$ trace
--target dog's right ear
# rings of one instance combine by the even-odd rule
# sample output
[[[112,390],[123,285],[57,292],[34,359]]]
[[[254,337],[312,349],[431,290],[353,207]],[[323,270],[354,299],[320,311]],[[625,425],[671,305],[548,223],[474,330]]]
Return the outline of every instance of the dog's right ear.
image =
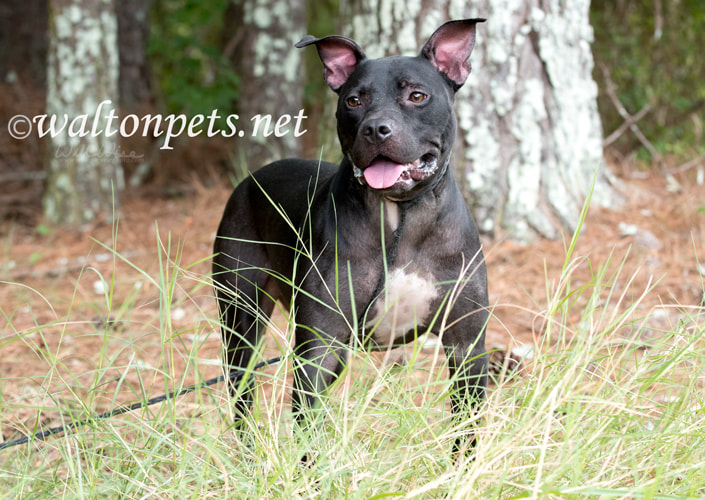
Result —
[[[299,49],[315,43],[320,58],[324,66],[324,78],[330,88],[337,93],[360,62],[367,58],[361,48],[353,40],[340,36],[329,36],[322,38],[315,38],[309,34],[295,45]]]

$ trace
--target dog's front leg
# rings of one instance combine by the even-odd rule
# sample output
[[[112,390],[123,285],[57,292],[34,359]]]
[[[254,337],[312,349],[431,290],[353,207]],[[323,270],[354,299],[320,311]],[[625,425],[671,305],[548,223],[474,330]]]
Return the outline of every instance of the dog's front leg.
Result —
[[[317,427],[319,423],[320,398],[340,374],[345,364],[347,353],[346,346],[335,339],[308,328],[299,326],[296,333],[294,380],[294,389],[292,397],[292,405],[295,418],[300,427],[304,430],[308,431]]]
[[[444,332],[442,339],[448,362],[450,376],[454,383],[451,398],[452,411],[458,421],[474,416],[485,397],[488,378],[488,362],[489,358],[485,346],[485,329],[488,313],[482,308],[463,312],[458,307],[451,315],[449,323],[454,325]],[[471,454],[476,444],[476,438],[474,432],[469,436],[459,436],[455,441],[452,453],[457,454],[465,449],[466,454]],[[472,300],[467,303],[476,302]]]
[[[451,399],[452,410],[459,421],[474,414],[479,408],[480,404],[484,401],[487,383],[488,355],[483,345],[469,348],[461,344],[451,347],[446,347],[450,376],[454,381]],[[459,436],[455,441],[452,452],[456,454],[464,449],[468,454],[472,452],[476,444],[476,438],[474,433],[470,436]]]

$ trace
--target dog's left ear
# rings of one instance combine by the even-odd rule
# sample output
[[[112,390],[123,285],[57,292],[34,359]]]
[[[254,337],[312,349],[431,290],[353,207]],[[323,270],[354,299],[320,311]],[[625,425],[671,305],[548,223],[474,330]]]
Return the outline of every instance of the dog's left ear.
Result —
[[[421,50],[419,55],[427,59],[436,69],[450,80],[456,92],[465,82],[471,69],[468,59],[475,45],[476,31],[476,23],[486,21],[483,17],[463,20],[449,21],[438,28],[431,36]]]

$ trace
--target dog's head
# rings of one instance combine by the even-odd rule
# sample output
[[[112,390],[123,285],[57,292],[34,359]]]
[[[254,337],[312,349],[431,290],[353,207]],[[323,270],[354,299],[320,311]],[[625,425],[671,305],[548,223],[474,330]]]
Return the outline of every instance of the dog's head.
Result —
[[[357,43],[345,37],[331,36],[322,38],[306,37],[296,44],[298,48],[315,44],[324,67],[324,77],[327,83],[339,96],[337,112],[338,134],[343,152],[353,165],[353,173],[359,182],[381,192],[385,197],[397,201],[413,199],[430,186],[447,170],[456,127],[452,106],[455,92],[464,84],[470,72],[469,56],[475,44],[476,23],[485,19],[468,19],[445,23],[434,32],[416,57],[395,56],[378,59],[368,59]]]

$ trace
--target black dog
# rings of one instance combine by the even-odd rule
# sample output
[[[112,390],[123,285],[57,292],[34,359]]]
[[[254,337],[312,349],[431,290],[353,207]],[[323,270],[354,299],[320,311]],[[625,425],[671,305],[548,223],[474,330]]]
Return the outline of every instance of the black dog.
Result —
[[[457,127],[452,107],[455,93],[464,83],[470,71],[468,59],[475,43],[476,24],[484,19],[450,21],[436,30],[416,57],[393,56],[370,61],[354,41],[337,35],[320,39],[307,36],[295,46],[315,45],[323,63],[325,81],[339,96],[337,111],[338,134],[344,156],[340,165],[302,159],[281,160],[263,167],[237,187],[228,202],[215,240],[213,269],[229,369],[247,367],[277,300],[293,310],[295,321],[295,385],[293,407],[299,422],[342,370],[348,348],[355,343],[378,349],[406,342],[430,329],[441,338],[455,383],[452,399],[454,412],[461,415],[485,398],[487,359],[484,342],[488,303],[486,272],[477,231],[448,165]],[[251,376],[235,403],[238,414],[246,414],[252,402]]]

